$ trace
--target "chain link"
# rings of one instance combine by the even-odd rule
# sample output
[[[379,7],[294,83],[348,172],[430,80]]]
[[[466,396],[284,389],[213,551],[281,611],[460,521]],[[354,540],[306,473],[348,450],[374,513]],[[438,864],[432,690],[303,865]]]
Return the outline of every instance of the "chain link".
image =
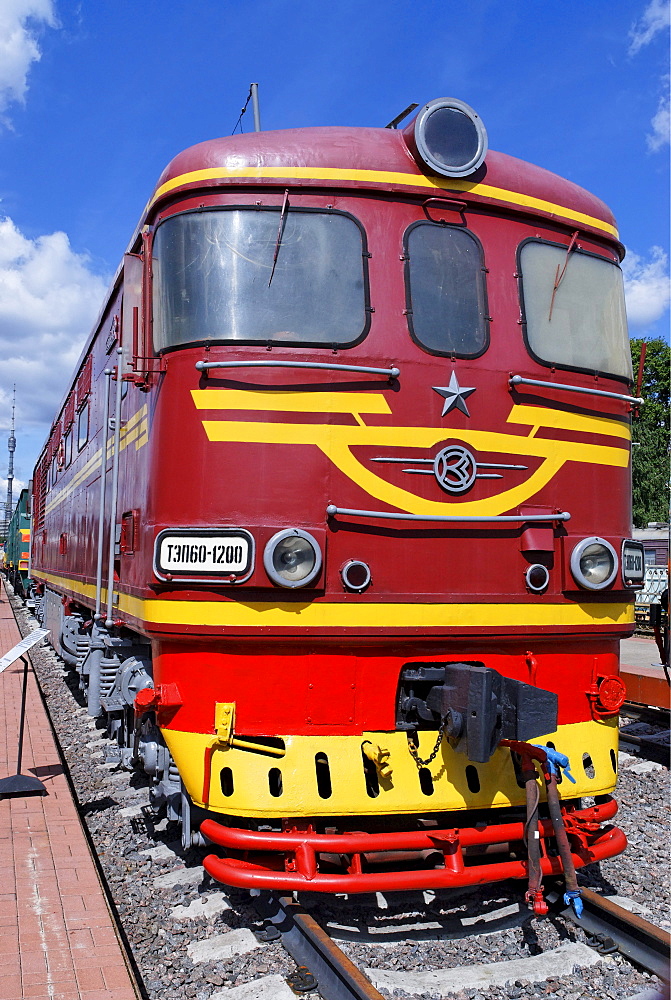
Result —
[[[438,736],[432,752],[428,758],[424,759],[420,758],[417,751],[410,738],[410,732],[407,736],[408,740],[408,748],[411,755],[415,761],[418,767],[425,767],[432,763],[439,751],[446,729],[447,719],[442,718],[438,731]]]

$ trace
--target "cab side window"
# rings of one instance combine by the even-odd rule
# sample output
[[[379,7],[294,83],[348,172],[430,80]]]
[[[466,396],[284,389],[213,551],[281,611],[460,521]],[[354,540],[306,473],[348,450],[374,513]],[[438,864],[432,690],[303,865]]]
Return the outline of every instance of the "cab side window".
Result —
[[[87,402],[78,413],[77,430],[78,450],[80,451],[84,447],[88,440],[89,432],[89,404]]]

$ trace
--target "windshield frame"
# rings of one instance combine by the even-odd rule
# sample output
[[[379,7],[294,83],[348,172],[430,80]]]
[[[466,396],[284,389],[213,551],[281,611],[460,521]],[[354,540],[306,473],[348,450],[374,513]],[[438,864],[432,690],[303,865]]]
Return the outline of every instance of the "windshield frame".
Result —
[[[321,207],[296,206],[288,205],[287,214],[314,214],[330,216],[336,215],[350,219],[358,228],[361,240],[362,286],[364,323],[362,331],[355,339],[345,342],[332,343],[302,340],[294,341],[287,340],[212,338],[191,340],[159,347],[155,343],[155,294],[156,278],[154,272],[154,245],[158,231],[166,223],[175,218],[186,215],[200,215],[211,212],[242,211],[253,213],[268,212],[275,213],[279,225],[282,210],[280,205],[261,205],[247,202],[243,203],[205,205],[187,208],[161,216],[154,227],[149,251],[151,268],[151,286],[149,292],[149,312],[151,319],[151,345],[156,356],[193,347],[222,346],[232,349],[241,346],[251,346],[260,349],[288,348],[294,350],[298,348],[320,349],[327,351],[347,350],[356,346],[366,339],[370,330],[373,309],[370,298],[369,261],[371,255],[368,249],[367,235],[363,223],[352,213],[327,206]]]
[[[441,222],[435,222],[430,219],[422,218],[411,223],[405,230],[403,236],[404,277],[405,287],[406,317],[409,333],[412,340],[422,351],[431,356],[465,359],[474,359],[480,357],[490,348],[490,337],[491,316],[489,311],[487,277],[488,270],[485,263],[485,254],[482,242],[467,226]],[[478,279],[479,287],[476,292],[478,298],[483,344],[477,351],[466,353],[454,350],[440,351],[430,347],[419,338],[415,331],[413,319],[413,308],[411,274],[411,255],[409,249],[410,234],[417,228],[431,226],[435,229],[456,231],[464,234],[475,243],[479,256]]]
[[[579,366],[567,364],[557,361],[549,361],[536,354],[530,343],[528,333],[528,323],[524,293],[524,277],[522,267],[522,250],[531,243],[553,247],[562,251],[567,255],[570,245],[570,236],[567,243],[560,243],[541,237],[535,236],[526,238],[519,243],[516,254],[519,301],[522,334],[525,347],[530,357],[540,365],[546,368],[572,372],[612,379],[628,386],[633,385],[633,377],[591,367]],[[571,249],[568,260],[575,254],[597,259],[616,268],[622,275],[622,270],[619,262],[616,258],[616,250],[611,250],[613,257],[605,256],[606,252],[602,253],[578,247]],[[628,337],[628,324],[625,306],[625,314],[626,333]]]

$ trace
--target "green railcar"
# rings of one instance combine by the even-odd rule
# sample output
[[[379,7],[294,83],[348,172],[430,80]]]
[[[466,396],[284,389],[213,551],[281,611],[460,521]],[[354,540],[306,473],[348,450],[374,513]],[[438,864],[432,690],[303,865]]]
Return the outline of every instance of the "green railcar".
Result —
[[[30,495],[28,489],[22,489],[19,498],[9,523],[5,545],[4,567],[7,578],[12,585],[17,595],[25,599],[29,597],[32,591],[32,582],[29,576],[30,562]]]

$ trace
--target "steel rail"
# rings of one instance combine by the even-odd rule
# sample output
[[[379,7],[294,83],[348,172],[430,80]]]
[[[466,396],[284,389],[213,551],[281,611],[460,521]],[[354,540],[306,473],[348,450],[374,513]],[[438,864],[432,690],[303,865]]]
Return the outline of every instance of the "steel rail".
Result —
[[[315,977],[320,995],[326,1000],[385,1000],[369,980],[340,949],[326,931],[290,896],[282,896],[262,891],[254,899],[254,904],[262,918],[280,932],[283,945],[298,965],[306,967]]]
[[[653,725],[657,725],[668,729],[670,725],[670,713],[668,708],[653,707],[632,702],[626,701],[621,708],[619,714],[629,719],[647,723]]]
[[[670,738],[669,731],[648,735],[628,734],[625,727],[619,731],[619,746],[621,750],[628,751],[652,761],[669,766],[670,750]]]
[[[592,890],[581,887],[581,896],[584,906],[583,914],[578,918],[571,906],[561,910],[561,914],[579,926],[590,935],[597,937],[605,950],[618,950],[627,958],[668,982],[671,956],[671,935],[666,931],[604,897]],[[557,891],[560,900],[563,893],[563,888]]]

